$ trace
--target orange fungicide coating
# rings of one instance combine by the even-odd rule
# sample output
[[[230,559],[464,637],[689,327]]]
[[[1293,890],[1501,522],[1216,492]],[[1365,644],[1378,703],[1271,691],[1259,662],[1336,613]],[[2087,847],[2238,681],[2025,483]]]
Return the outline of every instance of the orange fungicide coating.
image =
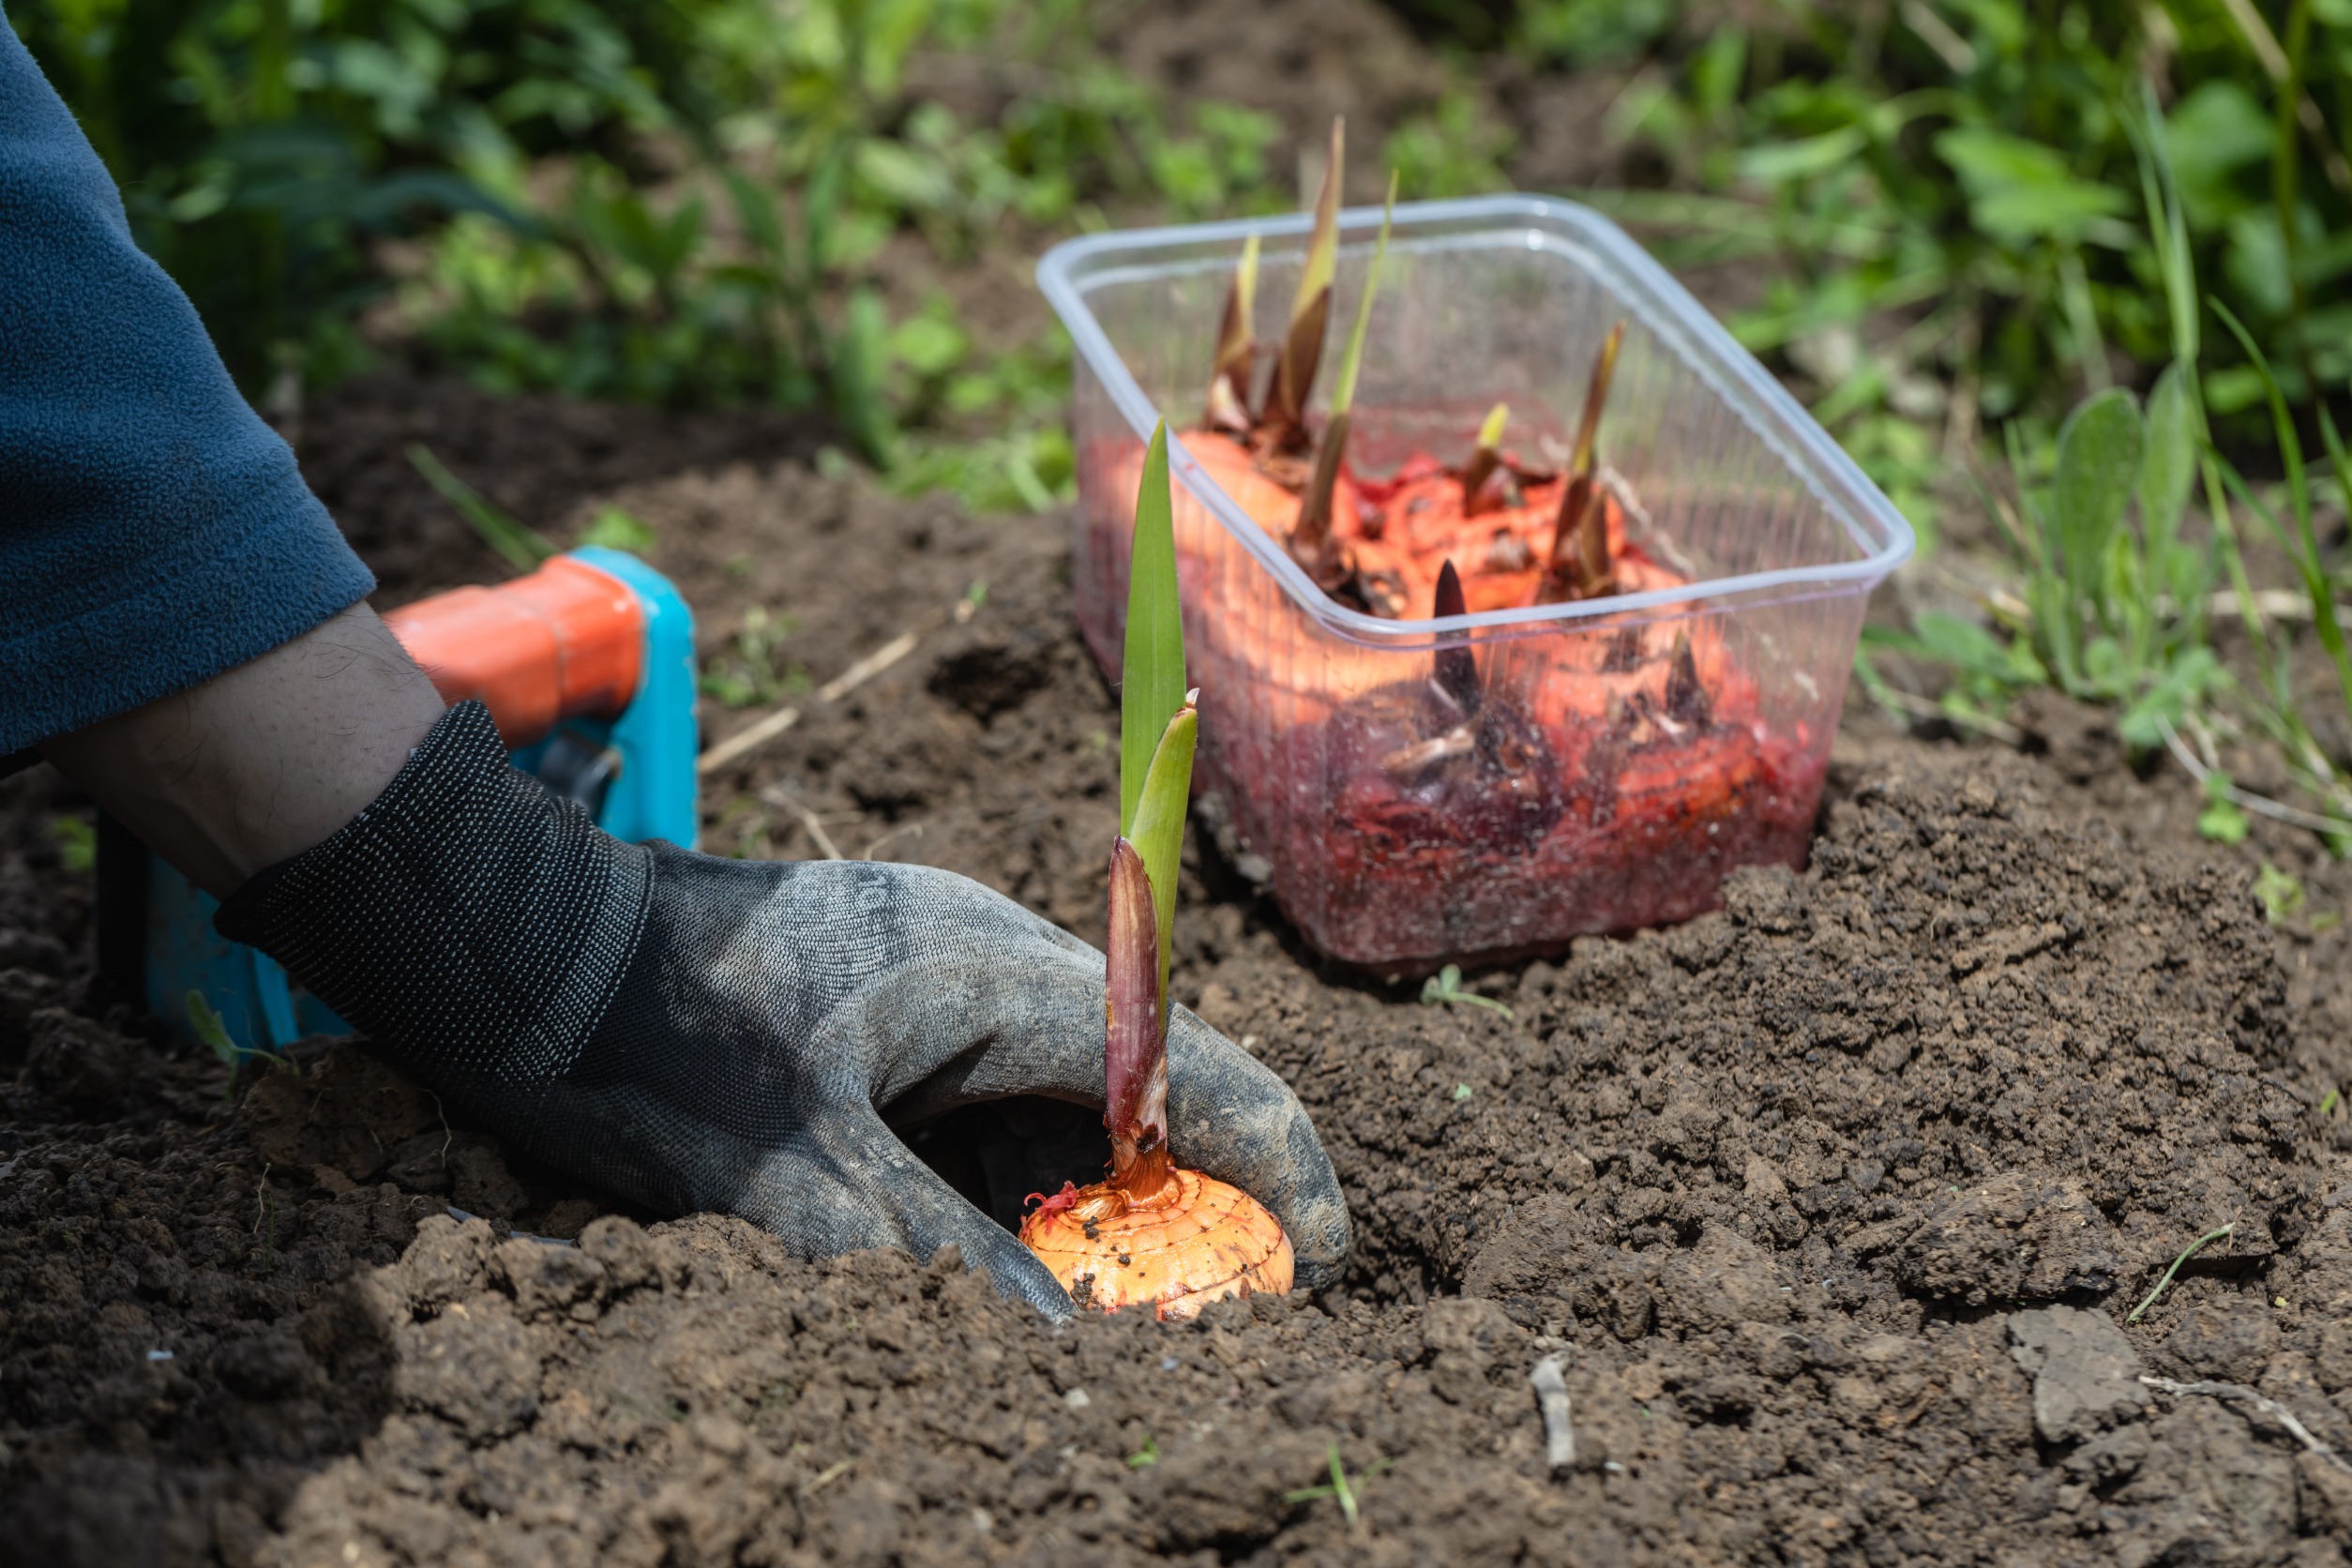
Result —
[[[1272,1214],[1242,1190],[1192,1170],[1173,1169],[1156,1193],[1135,1199],[1110,1182],[1073,1190],[1047,1202],[1025,1219],[1019,1237],[1080,1304],[1110,1311],[1149,1304],[1160,1319],[1191,1317],[1210,1301],[1259,1293],[1287,1293],[1293,1283],[1294,1260],[1291,1245]]]
[[[1312,472],[1312,464],[1301,459],[1289,464],[1296,473],[1279,476],[1269,472],[1263,460],[1231,437],[1215,430],[1197,430],[1183,433],[1184,448],[1250,518],[1277,540],[1287,540],[1299,520],[1304,486]],[[1358,490],[1354,480],[1343,468],[1333,495],[1333,534],[1353,539],[1360,535]]]

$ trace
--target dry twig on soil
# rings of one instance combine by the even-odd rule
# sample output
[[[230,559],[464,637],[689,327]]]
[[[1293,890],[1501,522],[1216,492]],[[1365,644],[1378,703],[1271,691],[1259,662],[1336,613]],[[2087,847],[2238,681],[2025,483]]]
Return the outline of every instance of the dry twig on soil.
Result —
[[[1553,1354],[1538,1362],[1530,1375],[1545,1431],[1546,1462],[1554,1472],[1575,1466],[1576,1453],[1570,1399],[1562,1371],[1564,1357]]]
[[[697,772],[706,776],[753,752],[795,726],[803,715],[799,708],[784,708],[703,752],[697,761]],[[918,644],[919,632],[909,629],[855,663],[815,693],[814,700],[821,704],[834,701],[905,657]]]
[[[807,833],[814,846],[824,859],[838,861],[846,858],[826,831],[822,821],[816,813],[780,786],[772,785],[761,792],[760,799],[766,805],[793,813]]]
[[[2287,1407],[2243,1384],[2203,1380],[2185,1382],[2144,1374],[2138,1380],[2141,1384],[2171,1396],[2202,1395],[2245,1401],[2284,1426],[2305,1449],[2339,1468],[2352,1470],[2352,1467],[2334,1447],[2321,1441]]]

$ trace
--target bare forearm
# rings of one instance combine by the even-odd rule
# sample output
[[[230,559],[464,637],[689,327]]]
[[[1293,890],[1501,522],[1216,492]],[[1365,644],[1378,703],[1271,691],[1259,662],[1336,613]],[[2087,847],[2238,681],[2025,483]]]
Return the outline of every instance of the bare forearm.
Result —
[[[197,686],[46,743],[42,753],[156,852],[209,893],[225,898],[257,871],[317,845],[380,795],[444,710],[439,694],[371,610],[362,603],[341,612],[302,637]]]

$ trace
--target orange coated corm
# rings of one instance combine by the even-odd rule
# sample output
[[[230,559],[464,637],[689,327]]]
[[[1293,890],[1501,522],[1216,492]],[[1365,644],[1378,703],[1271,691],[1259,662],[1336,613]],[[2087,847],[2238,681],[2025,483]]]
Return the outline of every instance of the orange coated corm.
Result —
[[[1166,1178],[1154,1191],[1138,1197],[1110,1182],[1047,1198],[1023,1224],[1021,1238],[1080,1304],[1110,1311],[1150,1304],[1161,1319],[1189,1317],[1209,1301],[1264,1292],[1286,1293],[1292,1285],[1294,1263],[1290,1244],[1271,1214],[1240,1189],[1193,1171],[1157,1162]]]
[[[1080,1305],[1111,1312],[1148,1305],[1161,1318],[1189,1316],[1214,1299],[1290,1289],[1295,1263],[1291,1247],[1274,1216],[1239,1188],[1173,1164],[1168,1146],[1167,1040],[1168,968],[1177,867],[1198,731],[1197,692],[1185,688],[1164,427],[1146,452],[1137,508],[1122,689],[1121,814],[1109,867],[1105,1048],[1106,1125],[1112,1142],[1109,1178],[1082,1189],[1069,1183],[1055,1196],[1031,1195],[1038,1206],[1024,1221],[1019,1236]]]

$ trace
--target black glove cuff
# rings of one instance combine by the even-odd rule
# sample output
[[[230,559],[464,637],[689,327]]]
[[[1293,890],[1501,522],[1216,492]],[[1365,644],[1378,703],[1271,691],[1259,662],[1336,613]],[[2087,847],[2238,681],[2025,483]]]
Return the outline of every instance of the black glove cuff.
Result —
[[[259,874],[222,905],[214,922],[220,934],[265,951],[356,1027],[395,1050],[430,1080],[459,1093],[544,1082],[568,1069],[604,1011],[638,944],[649,901],[650,856],[600,832],[583,810],[512,767],[486,707],[467,701],[446,713],[379,798],[323,844]]]

